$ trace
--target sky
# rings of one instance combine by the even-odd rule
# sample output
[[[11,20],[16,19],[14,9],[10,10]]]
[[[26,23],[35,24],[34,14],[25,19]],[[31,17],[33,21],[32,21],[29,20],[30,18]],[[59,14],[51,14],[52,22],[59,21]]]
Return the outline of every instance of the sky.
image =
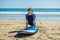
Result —
[[[35,8],[60,8],[60,0],[0,0],[0,8],[28,8],[30,7]]]

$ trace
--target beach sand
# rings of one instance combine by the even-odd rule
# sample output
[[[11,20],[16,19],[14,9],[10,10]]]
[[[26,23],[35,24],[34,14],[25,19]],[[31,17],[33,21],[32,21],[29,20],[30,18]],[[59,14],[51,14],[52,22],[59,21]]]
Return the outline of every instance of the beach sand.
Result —
[[[0,40],[60,40],[60,21],[55,21],[43,20],[39,20],[41,21],[37,20],[36,23],[36,25],[40,26],[39,27],[39,29],[37,33],[33,35],[29,36],[21,37],[17,37],[20,35],[16,36],[17,35],[17,31],[16,33],[9,33],[9,32],[22,29],[25,28],[25,24],[26,25],[24,20],[0,20]]]

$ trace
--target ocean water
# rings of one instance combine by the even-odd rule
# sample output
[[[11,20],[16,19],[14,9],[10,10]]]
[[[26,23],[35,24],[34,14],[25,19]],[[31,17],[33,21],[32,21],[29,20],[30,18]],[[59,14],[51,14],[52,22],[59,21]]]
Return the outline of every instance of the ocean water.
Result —
[[[4,19],[11,20],[25,20],[25,14],[27,14],[27,8],[0,8],[0,21],[1,19],[6,20]],[[36,20],[59,20],[60,22],[60,8],[52,8],[54,9],[50,8],[52,9],[47,8],[49,9],[43,8],[45,9],[41,8],[34,8],[33,11],[35,12],[33,12],[36,16]]]
[[[34,12],[60,12],[60,8],[32,8]],[[29,8],[0,8],[0,13],[1,11],[4,12],[2,11],[7,12],[5,11],[10,12],[27,12],[27,9]]]

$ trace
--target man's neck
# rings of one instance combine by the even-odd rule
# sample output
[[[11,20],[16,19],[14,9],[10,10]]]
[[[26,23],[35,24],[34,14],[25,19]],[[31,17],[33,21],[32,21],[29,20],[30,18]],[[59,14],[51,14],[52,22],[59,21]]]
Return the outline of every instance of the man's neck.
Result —
[[[27,15],[31,15],[33,14],[29,14]]]

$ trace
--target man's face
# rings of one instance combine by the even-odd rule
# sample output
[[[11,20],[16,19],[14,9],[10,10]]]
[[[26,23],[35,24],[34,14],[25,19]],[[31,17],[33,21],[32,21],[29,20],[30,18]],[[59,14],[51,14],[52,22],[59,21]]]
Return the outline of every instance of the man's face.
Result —
[[[32,10],[30,10],[29,9],[28,14],[32,14]]]

